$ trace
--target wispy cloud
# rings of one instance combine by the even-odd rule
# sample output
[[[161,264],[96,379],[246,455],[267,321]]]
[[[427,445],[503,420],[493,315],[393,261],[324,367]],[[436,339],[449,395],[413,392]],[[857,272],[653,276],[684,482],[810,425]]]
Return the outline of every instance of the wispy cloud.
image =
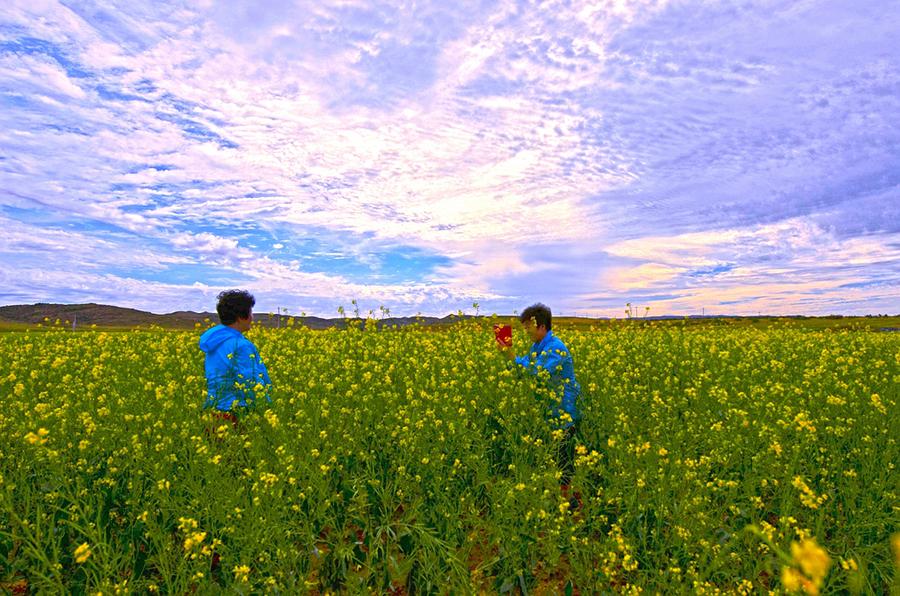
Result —
[[[222,286],[243,285],[257,291],[262,307],[290,306],[325,315],[353,298],[403,311],[445,314],[481,301],[483,310],[510,311],[538,298],[564,312],[619,313],[625,302],[644,302],[655,311],[871,312],[900,307],[897,245],[900,232],[900,67],[892,50],[900,9],[872,1],[851,6],[835,1],[743,3],[598,2],[592,5],[466,2],[457,3],[299,2],[14,2],[0,8],[0,201],[8,230],[6,251],[19,257],[0,264],[10,300],[102,300],[160,310],[202,307]],[[51,275],[40,267],[50,257],[69,266],[67,276]],[[66,243],[82,247],[80,258],[63,257]]]

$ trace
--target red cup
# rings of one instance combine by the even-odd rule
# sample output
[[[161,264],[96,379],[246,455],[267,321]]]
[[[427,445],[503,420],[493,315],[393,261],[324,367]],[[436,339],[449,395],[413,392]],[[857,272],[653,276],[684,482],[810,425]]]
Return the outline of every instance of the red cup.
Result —
[[[510,325],[495,324],[493,327],[496,341],[503,347],[512,347],[512,329]]]

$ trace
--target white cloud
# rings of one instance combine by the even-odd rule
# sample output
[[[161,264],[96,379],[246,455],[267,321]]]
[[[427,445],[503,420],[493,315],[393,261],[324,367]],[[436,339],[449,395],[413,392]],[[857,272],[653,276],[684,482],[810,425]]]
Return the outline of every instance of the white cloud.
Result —
[[[171,241],[174,246],[181,249],[198,253],[210,253],[226,255],[233,253],[238,249],[238,240],[227,238],[222,238],[206,232],[202,232],[197,234],[185,233],[172,236]]]
[[[0,78],[8,83],[14,83],[21,89],[28,89],[43,93],[58,94],[76,99],[84,99],[86,95],[85,91],[77,84],[69,78],[65,71],[57,65],[38,58],[27,56],[6,57],[0,59]]]
[[[496,3],[482,12],[465,4],[370,7],[369,3],[284,4],[262,12],[251,2],[181,6],[138,2],[98,20],[89,5],[15,1],[4,8],[1,20],[52,43],[90,76],[74,79],[48,54],[0,57],[3,81],[43,108],[11,108],[0,114],[0,148],[10,157],[0,172],[1,203],[117,227],[170,246],[176,257],[202,259],[232,272],[257,266],[253,275],[285,292],[307,283],[313,295],[381,295],[384,301],[466,300],[475,295],[500,300],[522,294],[514,282],[538,272],[560,287],[561,274],[585,279],[565,290],[590,299],[598,286],[620,292],[656,291],[689,297],[705,284],[763,277],[855,266],[869,273],[833,273],[836,280],[872,279],[896,257],[887,206],[876,215],[840,218],[845,199],[864,181],[875,205],[886,205],[898,195],[889,175],[894,163],[897,67],[879,56],[886,25],[856,15],[848,26],[833,5],[795,15],[787,3],[744,7],[739,18],[715,4],[671,5],[665,2],[611,0],[588,5]],[[415,283],[369,286],[341,276],[307,271],[258,255],[277,242],[244,246],[226,227],[239,222],[371,239],[383,246],[411,245],[454,260]],[[818,225],[815,212],[828,213],[835,221],[867,219],[867,229],[851,238]],[[869,33],[838,67],[831,49],[852,26]],[[577,246],[575,266],[539,256],[540,247]],[[795,40],[797,18],[824,23]],[[615,259],[600,265],[583,256],[603,249]],[[691,278],[690,273],[725,265],[730,271]],[[766,25],[771,43],[759,43],[754,31]],[[364,249],[340,248],[365,264]],[[182,231],[195,226],[214,227],[217,233]],[[684,23],[687,7],[698,14]]]

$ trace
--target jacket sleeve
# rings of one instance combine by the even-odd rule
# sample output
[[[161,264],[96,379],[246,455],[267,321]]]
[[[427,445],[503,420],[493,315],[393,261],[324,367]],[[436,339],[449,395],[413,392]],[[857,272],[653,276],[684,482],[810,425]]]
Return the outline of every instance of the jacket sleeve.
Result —
[[[518,356],[514,359],[514,363],[519,366],[527,370],[529,369],[530,361],[530,356],[527,354],[523,356]]]
[[[548,350],[536,355],[533,363],[529,354],[515,358],[515,363],[530,374],[534,375],[538,375],[541,370],[545,370],[552,374],[556,374],[562,371],[565,358],[568,357],[568,353],[561,354],[556,350]]]

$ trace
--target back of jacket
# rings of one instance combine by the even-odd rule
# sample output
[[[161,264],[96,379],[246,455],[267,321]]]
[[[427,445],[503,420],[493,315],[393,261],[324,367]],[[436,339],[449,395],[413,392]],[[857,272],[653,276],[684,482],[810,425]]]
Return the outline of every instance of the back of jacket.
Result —
[[[257,398],[264,397],[270,401],[268,393],[271,382],[266,368],[255,345],[239,331],[225,325],[217,325],[204,332],[199,341],[199,347],[206,355],[205,366],[208,394],[204,407],[226,411],[236,407],[246,407],[253,404]]]

